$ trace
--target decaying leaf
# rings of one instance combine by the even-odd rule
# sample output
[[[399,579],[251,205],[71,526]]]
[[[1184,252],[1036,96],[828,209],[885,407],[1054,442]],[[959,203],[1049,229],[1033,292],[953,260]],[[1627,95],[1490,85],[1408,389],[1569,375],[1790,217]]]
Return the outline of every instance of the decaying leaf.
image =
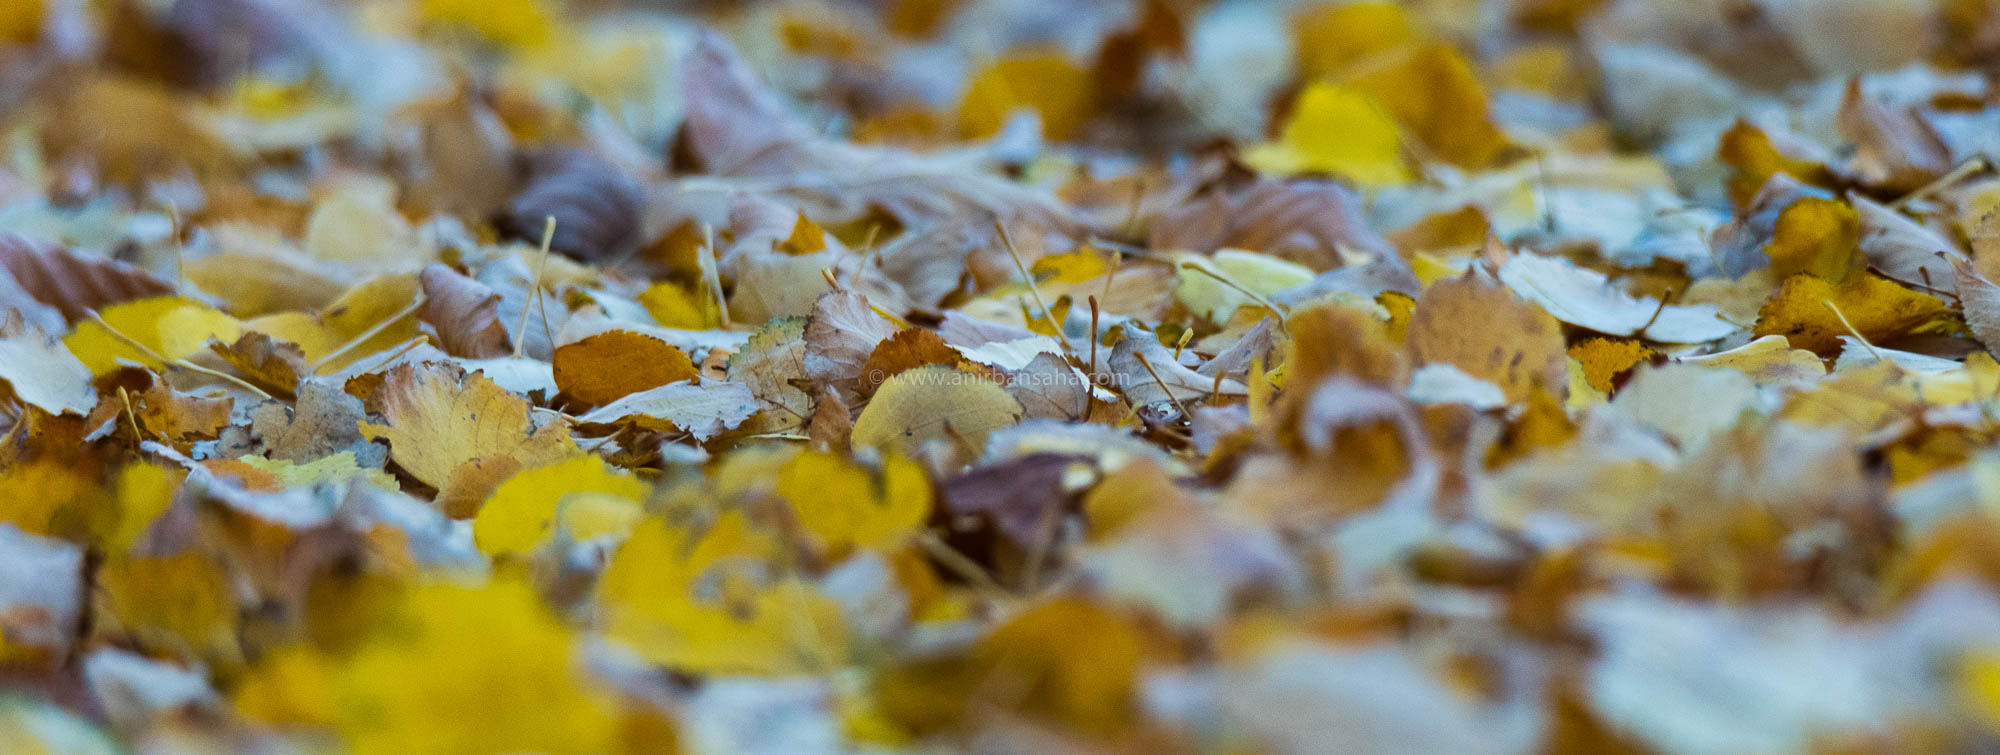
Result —
[[[391,460],[415,479],[438,490],[438,505],[447,513],[461,518],[473,515],[495,487],[518,470],[554,461],[575,452],[567,427],[557,422],[535,422],[524,399],[505,391],[480,374],[465,374],[451,366],[430,363],[392,367],[372,398],[384,423],[360,422],[359,429],[365,437],[389,442]]]
[[[1515,297],[1508,288],[1472,272],[1461,278],[1432,285],[1419,301],[1410,321],[1407,344],[1416,363],[1449,362],[1470,375],[1498,385],[1512,402],[1525,399],[1536,388],[1559,394],[1567,384],[1564,347],[1558,322],[1538,305]],[[1483,323],[1484,327],[1464,327],[1467,322]]]

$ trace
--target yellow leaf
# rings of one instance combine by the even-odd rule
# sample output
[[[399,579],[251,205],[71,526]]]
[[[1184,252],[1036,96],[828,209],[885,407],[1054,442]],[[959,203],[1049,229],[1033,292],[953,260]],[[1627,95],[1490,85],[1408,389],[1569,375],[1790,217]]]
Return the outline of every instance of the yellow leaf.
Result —
[[[1068,253],[1044,256],[1036,260],[1030,270],[1041,283],[1069,284],[1080,283],[1098,278],[1111,271],[1110,264],[1101,253],[1086,245]]]
[[[662,281],[652,285],[639,295],[638,300],[647,310],[657,323],[665,327],[683,329],[711,329],[721,327],[720,312],[713,297],[671,281]]]
[[[1745,120],[1740,119],[1718,139],[1717,160],[1732,169],[1727,187],[1731,200],[1739,206],[1747,206],[1773,175],[1784,173],[1807,184],[1829,186],[1835,183],[1832,174],[1824,165],[1807,159],[1797,158],[1782,152],[1767,133]]]
[[[0,43],[31,43],[39,36],[45,11],[45,0],[11,0],[5,8],[0,8]]]
[[[1016,109],[1029,108],[1039,112],[1044,134],[1052,140],[1065,140],[1073,136],[1089,114],[1093,100],[1090,75],[1059,52],[1027,52],[1001,58],[990,63],[974,75],[958,107],[959,130],[966,138],[983,138],[996,134]]]
[[[541,0],[423,0],[419,6],[422,17],[428,21],[458,26],[476,33],[501,46],[531,49],[540,48],[554,39],[559,28],[560,17]]]
[[[576,635],[543,607],[530,587],[512,582],[498,582],[481,587],[435,584],[410,590],[401,606],[336,673],[332,683],[336,724],[357,753],[480,753],[505,752],[592,753],[611,751],[618,721],[608,696],[586,676]]]
[[[29,462],[14,464],[0,471],[0,522],[11,522],[28,533],[82,540],[101,534],[115,525],[116,510],[104,504],[104,492],[90,473],[58,459],[44,458]]]
[[[1591,388],[1601,393],[1608,393],[1612,390],[1614,377],[1651,357],[1657,352],[1634,339],[1593,338],[1569,347],[1568,354],[1582,367],[1584,379]]]
[[[238,660],[240,653],[237,631],[238,609],[233,588],[224,572],[203,553],[191,551],[172,556],[111,559],[97,574],[97,613],[103,625],[100,630],[114,636],[133,636],[142,646],[160,651],[228,661]]]
[[[630,474],[609,466],[599,456],[584,455],[521,472],[501,484],[480,509],[473,523],[473,534],[478,547],[490,555],[524,554],[532,550],[547,537],[554,522],[572,506],[581,503],[595,514],[605,505],[589,494],[614,497],[631,502],[634,508],[647,497],[647,485]]]
[[[299,345],[307,364],[319,363],[318,372],[324,374],[335,371],[367,357],[401,345],[416,337],[419,331],[419,313],[411,306],[421,289],[417,274],[397,274],[380,276],[354,286],[316,314],[289,312],[259,317],[247,322],[245,328]]]
[[[1784,208],[1777,219],[1774,236],[1764,250],[1769,258],[1773,274],[1781,279],[1800,273],[1810,274],[1834,283],[1845,281],[1850,273],[1862,269],[1866,263],[1858,245],[1860,235],[1858,213],[1852,206],[1837,200],[1807,196]]]
[[[2000,651],[1988,649],[1968,654],[1960,663],[1957,675],[1957,685],[1960,698],[1989,732],[2000,733]]]
[[[210,338],[232,343],[242,333],[242,323],[200,302],[180,297],[154,297],[114,305],[99,312],[100,317],[119,333],[145,348],[141,350],[119,338],[96,321],[83,321],[64,341],[64,345],[94,374],[100,375],[117,368],[122,360],[155,369],[161,368],[161,363],[146,351],[165,359],[180,359],[202,350]]]
[[[390,370],[376,393],[386,425],[361,422],[358,429],[368,438],[389,441],[393,460],[416,479],[438,489],[437,503],[448,515],[470,517],[500,482],[517,469],[549,463],[577,453],[566,426],[556,421],[537,426],[531,421],[528,401],[503,389],[480,373],[464,374],[453,367],[426,363],[421,365],[400,365]]]
[[[793,228],[788,238],[778,244],[779,250],[791,255],[807,255],[826,250],[827,246],[824,230],[817,224],[810,220],[803,212],[799,212]]]
[[[116,496],[119,512],[117,526],[106,535],[105,547],[110,554],[122,554],[138,541],[158,516],[167,510],[180,483],[181,476],[162,467],[151,464],[131,464],[120,469],[116,483]]]
[[[943,365],[926,365],[901,372],[885,381],[855,422],[851,438],[854,444],[914,449],[930,440],[960,438],[975,448],[981,447],[987,432],[1016,423],[1024,413],[1019,403],[992,379]]]
[[[1291,31],[1296,46],[1300,76],[1306,80],[1341,74],[1357,62],[1416,42],[1419,36],[1402,9],[1393,2],[1320,2],[1293,16]]]
[[[930,512],[931,492],[921,467],[903,456],[892,456],[885,462],[880,484],[862,467],[841,456],[812,450],[793,457],[778,473],[777,492],[789,502],[800,523],[837,557],[853,547],[888,549],[898,545],[924,523]]]
[[[1287,174],[1326,173],[1337,175],[1367,186],[1383,186],[1407,183],[1413,176],[1403,156],[1401,135],[1397,123],[1371,98],[1351,88],[1324,82],[1309,85],[1301,95],[1277,142],[1255,146],[1244,155],[1248,163],[1262,172]]]
[[[1785,279],[1781,289],[1763,306],[1753,331],[1755,336],[1778,335],[1786,337],[1792,347],[1809,350],[1827,357],[1840,351],[1839,337],[1856,332],[1872,342],[1902,335],[1947,313],[1946,304],[1935,297],[1916,292],[1873,274],[1856,275],[1851,281],[1837,285],[1814,275],[1798,274]]]
[[[1486,93],[1463,56],[1448,44],[1437,44],[1420,47],[1391,64],[1371,70],[1345,82],[1357,92],[1371,98],[1420,141],[1429,154],[1466,170],[1479,170],[1489,167],[1509,142],[1491,120]]]
[[[649,660],[688,672],[779,674],[824,670],[840,663],[847,653],[847,629],[838,606],[794,577],[772,576],[772,568],[782,549],[772,537],[751,530],[741,512],[727,512],[704,532],[681,528],[652,517],[641,522],[614,555],[598,584],[598,603],[605,616],[605,635],[634,649]]]

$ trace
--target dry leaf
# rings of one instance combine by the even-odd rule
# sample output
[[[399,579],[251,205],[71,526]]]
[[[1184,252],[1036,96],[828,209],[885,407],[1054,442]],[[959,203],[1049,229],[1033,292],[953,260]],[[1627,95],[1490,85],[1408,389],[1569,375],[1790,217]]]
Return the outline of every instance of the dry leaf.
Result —
[[[577,400],[590,405],[605,405],[625,396],[671,383],[696,379],[697,371],[686,353],[656,338],[627,330],[610,330],[558,347],[552,359],[555,383],[564,393]]]
[[[535,423],[530,416],[530,404],[477,373],[467,375],[455,367],[433,363],[399,365],[389,370],[371,399],[386,423],[360,422],[359,429],[365,437],[389,442],[391,459],[414,478],[438,490],[437,505],[448,514],[462,518],[471,516],[496,486],[518,469],[558,460],[576,452],[566,427],[556,422]]]
[[[1474,377],[1499,385],[1510,401],[1524,400],[1536,388],[1560,395],[1567,384],[1565,347],[1558,322],[1538,305],[1514,297],[1507,288],[1474,272],[1458,279],[1434,284],[1419,301],[1410,321],[1407,342],[1413,360],[1421,364],[1449,362]]]
[[[697,383],[682,381],[630,394],[577,418],[580,423],[591,425],[629,424],[654,430],[684,432],[702,442],[739,425],[759,409],[755,398],[745,384],[730,381]]]
[[[499,294],[490,288],[439,263],[432,263],[420,273],[418,280],[426,299],[419,317],[437,334],[439,343],[448,354],[475,359],[485,359],[501,356],[509,352],[510,346],[505,326],[498,319]]]

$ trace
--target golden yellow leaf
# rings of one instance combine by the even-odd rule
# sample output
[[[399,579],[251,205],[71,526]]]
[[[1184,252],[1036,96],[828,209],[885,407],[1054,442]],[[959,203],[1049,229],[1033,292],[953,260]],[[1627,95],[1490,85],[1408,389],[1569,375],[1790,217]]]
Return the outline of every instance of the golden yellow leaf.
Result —
[[[32,42],[40,35],[45,9],[45,0],[10,0],[6,8],[0,8],[0,43],[25,43]]]
[[[1342,74],[1358,62],[1415,43],[1420,35],[1399,5],[1386,2],[1319,2],[1295,14],[1290,29],[1297,51],[1300,77],[1313,79]]]
[[[790,503],[793,512],[805,529],[836,557],[852,548],[892,549],[917,530],[929,516],[931,504],[930,486],[921,467],[906,458],[894,455],[884,462],[879,483],[869,471],[841,456],[812,450],[793,457],[778,473],[777,492]]]
[[[562,19],[541,0],[421,0],[419,10],[424,20],[468,29],[501,46],[534,50],[556,39]]]
[[[726,512],[704,531],[676,527],[658,519],[645,519],[619,548],[597,584],[598,604],[605,617],[605,634],[655,662],[688,672],[780,674],[825,670],[841,662],[847,653],[847,626],[837,606],[795,578],[771,575],[771,567],[781,553],[777,540],[751,529],[741,512]]]
[[[318,375],[330,373],[370,356],[406,343],[418,335],[420,314],[412,305],[421,288],[417,274],[397,274],[380,276],[354,286],[317,313],[287,312],[255,318],[245,324],[245,328],[298,345],[307,364],[317,366]]]
[[[1858,212],[1842,201],[1807,196],[1785,208],[1778,217],[1773,239],[1764,249],[1771,262],[1772,273],[1781,279],[1800,273],[1807,273],[1835,283],[1845,281],[1850,273],[1860,270],[1867,264],[1858,246],[1860,233]]]
[[[236,636],[238,611],[234,590],[226,574],[206,554],[192,551],[170,556],[116,558],[107,562],[97,575],[96,605],[102,633],[136,639],[142,646],[169,653],[186,654],[222,661],[237,661],[241,650]]]
[[[1374,100],[1421,143],[1431,156],[1468,170],[1488,169],[1509,142],[1492,121],[1486,93],[1465,58],[1449,44],[1432,44],[1415,49],[1397,61],[1354,76],[1346,82],[1353,90]]]
[[[375,395],[387,424],[359,423],[363,436],[389,442],[393,460],[418,480],[438,489],[437,504],[452,516],[470,517],[506,476],[523,467],[543,465],[577,453],[567,428],[557,421],[535,426],[526,400],[503,389],[479,373],[465,374],[453,367],[427,363],[419,365],[402,364],[390,369]]]
[[[721,325],[720,312],[712,296],[671,281],[662,281],[654,284],[641,293],[638,299],[658,324],[670,328],[699,330],[717,328]]]
[[[920,734],[977,722],[970,719],[989,705],[1099,736],[1112,735],[1132,725],[1137,714],[1134,695],[1138,676],[1147,660],[1148,635],[1129,619],[1093,602],[1068,597],[1041,603],[1013,617],[981,641],[964,657],[909,662],[889,668],[875,681],[876,699],[881,711],[892,720]]]
[[[204,349],[208,340],[212,338],[228,343],[235,341],[242,331],[242,323],[225,314],[194,300],[170,296],[131,301],[105,308],[98,315],[115,330],[143,348],[128,343],[96,321],[84,321],[64,340],[64,344],[92,373],[100,375],[117,368],[122,360],[158,370],[163,365],[155,358],[181,359]]]
[[[1353,88],[1322,82],[1309,85],[1301,94],[1277,141],[1255,146],[1245,153],[1245,161],[1261,171],[1286,174],[1323,173],[1338,175],[1369,187],[1407,183],[1414,176],[1404,158],[1401,131],[1395,120],[1374,100]]]
[[[1040,116],[1044,134],[1052,140],[1067,140],[1081,127],[1093,107],[1093,92],[1089,73],[1058,52],[1030,51],[1003,57],[988,64],[974,75],[958,107],[959,131],[968,138],[983,138],[997,133],[1016,109],[1033,108]]]
[[[429,584],[410,591],[403,602],[335,672],[331,681],[335,724],[358,753],[440,752],[457,753],[525,752],[592,753],[610,751],[618,727],[611,695],[585,674],[578,636],[545,609],[528,585],[503,580],[483,586]],[[310,710],[317,692],[290,690]],[[313,683],[310,672],[293,675],[301,683]]]
[[[1829,186],[1833,184],[1833,176],[1826,166],[1819,163],[1785,154],[1763,130],[1741,118],[1720,136],[1716,158],[1733,171],[1727,185],[1730,198],[1740,206],[1747,206],[1772,176],[1782,172],[1806,184]]]
[[[1839,285],[1815,276],[1800,274],[1789,277],[1761,311],[1753,331],[1755,336],[1778,335],[1786,337],[1792,347],[1809,350],[1827,357],[1840,351],[1840,337],[1858,332],[1861,337],[1875,342],[1903,334],[1947,314],[1946,304],[1935,297],[1914,291],[1872,274],[1858,275]]]
[[[524,554],[532,550],[550,534],[553,525],[570,507],[580,504],[595,511],[604,505],[598,496],[613,497],[627,501],[635,511],[647,494],[647,485],[631,474],[607,465],[602,458],[594,455],[584,455],[523,471],[502,482],[480,509],[473,522],[473,536],[480,549],[491,555]]]
[[[1593,338],[1578,343],[1568,349],[1568,355],[1582,365],[1584,378],[1591,388],[1601,393],[1608,393],[1612,390],[1614,378],[1619,374],[1652,357],[1656,352],[1639,341],[1632,339]]]

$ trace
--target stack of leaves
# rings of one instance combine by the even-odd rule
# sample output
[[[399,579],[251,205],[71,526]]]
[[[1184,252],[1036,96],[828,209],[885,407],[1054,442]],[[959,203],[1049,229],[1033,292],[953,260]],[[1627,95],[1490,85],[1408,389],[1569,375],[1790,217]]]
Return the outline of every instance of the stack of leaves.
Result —
[[[1703,3],[1567,0],[1252,3],[1191,0],[805,0],[676,4],[591,0],[6,0],[0,22],[0,752],[731,752],[942,751],[1377,752],[1980,750],[2000,748],[2000,184],[2000,3],[1909,0]]]

